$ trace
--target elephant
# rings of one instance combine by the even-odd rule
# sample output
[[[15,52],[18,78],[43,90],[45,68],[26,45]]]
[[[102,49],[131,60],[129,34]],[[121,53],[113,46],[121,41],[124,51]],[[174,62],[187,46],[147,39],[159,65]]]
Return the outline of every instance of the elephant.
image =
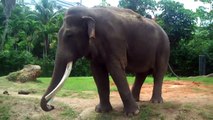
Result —
[[[113,109],[110,100],[110,93],[109,76],[111,76],[118,89],[118,91],[124,106],[124,113],[127,115],[135,115],[139,113],[139,108],[137,104],[139,100],[141,88],[147,75],[153,75],[154,81],[153,91],[151,99],[151,102],[155,103],[159,103],[163,102],[162,91],[163,78],[167,70],[170,52],[170,44],[169,39],[165,31],[154,21],[138,14],[129,9],[110,7],[95,7],[91,8],[83,7],[71,7],[66,11],[63,23],[58,33],[58,41],[54,68],[50,85],[49,86],[41,99],[40,106],[45,111],[51,111],[55,107],[49,104],[49,102],[55,95],[57,91],[61,88],[65,80],[69,75],[71,71],[73,63],[74,63],[80,58],[84,57],[89,60],[92,73],[98,91],[99,99],[99,103],[95,108],[95,112],[108,112]],[[135,80],[132,88],[130,89],[127,81],[126,74],[127,71],[135,75]]]

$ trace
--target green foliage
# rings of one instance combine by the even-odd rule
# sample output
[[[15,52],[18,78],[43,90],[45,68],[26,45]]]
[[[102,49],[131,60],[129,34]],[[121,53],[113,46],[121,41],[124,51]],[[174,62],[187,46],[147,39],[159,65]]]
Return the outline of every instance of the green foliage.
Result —
[[[72,76],[91,76],[92,74],[91,73],[89,61],[84,58],[79,59],[77,62],[75,62],[71,75]]]
[[[206,67],[207,69],[207,73],[211,73],[213,70],[213,66],[212,65],[213,59],[210,58],[213,56],[210,56],[212,52],[208,49],[210,49],[213,47],[212,45],[213,41],[209,40],[197,39],[195,39],[188,42],[183,40],[179,42],[179,46],[174,50],[170,60],[174,69],[174,70],[177,74],[185,76],[192,75],[198,75],[199,61],[199,55],[206,55],[207,63]]]
[[[151,18],[151,15],[150,14],[154,12],[156,9],[156,1],[154,0],[136,0],[138,1],[132,0],[120,0],[119,2],[119,6],[124,8],[128,8],[131,9],[136,12],[144,16]]]
[[[57,43],[57,33],[63,22],[64,13],[65,9],[56,6],[55,2],[48,0],[40,0],[35,6],[35,10],[22,4],[16,4],[11,14],[10,19],[6,20],[4,12],[0,12],[0,22],[0,37],[1,35],[0,43],[3,43],[4,51],[0,51],[0,75],[4,75],[22,68],[26,64],[31,63],[40,65],[42,68],[42,76],[51,76],[53,71],[55,54]],[[156,16],[156,22],[162,26],[169,36],[171,43],[171,52],[170,63],[175,72],[179,75],[198,75],[198,56],[202,54],[206,55],[207,61],[207,73],[211,73],[213,68],[213,22],[212,24],[213,11],[201,6],[195,12],[185,9],[182,3],[169,0],[162,0],[158,2],[155,0],[119,0],[119,7],[129,8],[147,17]],[[92,75],[89,67],[89,63],[84,57],[76,62],[73,68],[72,76],[85,76]],[[198,0],[205,3],[213,5],[211,0]],[[106,0],[102,0],[102,5],[108,5]],[[6,24],[8,24],[6,34],[3,35]],[[0,1],[0,11],[4,9],[3,5]],[[1,40],[4,35],[5,40]]]
[[[75,63],[72,70],[71,76],[91,76],[91,73],[89,65],[89,61],[84,58],[83,58],[81,59],[80,59],[76,62]],[[33,63],[34,64],[40,65],[42,70],[42,72],[41,76],[51,76],[54,68],[54,60],[53,62],[52,58],[44,57],[46,58],[40,59],[35,59]]]
[[[33,62],[33,57],[31,53],[27,51],[2,51],[4,52],[0,52],[0,66],[1,70],[0,75],[5,75],[11,72],[16,71],[22,68],[23,68],[24,65],[29,64]]]
[[[157,22],[161,25],[168,35],[172,46],[174,48],[181,39],[190,40],[193,36],[194,29],[195,25],[195,17],[194,13],[190,10],[184,8],[183,4],[181,4],[181,3],[169,0],[162,0],[158,3],[159,9],[163,12],[158,16],[157,17]]]
[[[36,64],[41,66],[42,73],[41,76],[46,77],[47,76],[51,76],[54,68],[54,61],[51,59],[47,57],[42,58],[44,59],[35,59],[33,64]]]

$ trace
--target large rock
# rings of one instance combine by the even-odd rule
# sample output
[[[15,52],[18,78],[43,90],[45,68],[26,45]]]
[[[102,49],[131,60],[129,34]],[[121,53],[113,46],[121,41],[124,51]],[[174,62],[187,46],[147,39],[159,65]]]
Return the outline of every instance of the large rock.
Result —
[[[206,75],[208,77],[213,77],[213,73]]]
[[[38,76],[39,78],[39,76],[41,73],[41,67],[38,65],[34,65],[28,64],[30,65],[25,65],[23,69],[15,72],[10,73],[6,78],[11,81],[17,81],[24,82],[31,81],[35,81]]]

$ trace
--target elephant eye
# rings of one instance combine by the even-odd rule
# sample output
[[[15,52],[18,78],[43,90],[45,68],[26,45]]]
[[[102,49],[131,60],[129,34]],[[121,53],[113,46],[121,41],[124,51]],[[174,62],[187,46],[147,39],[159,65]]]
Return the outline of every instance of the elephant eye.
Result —
[[[65,31],[65,35],[68,39],[69,38],[73,36],[73,32],[70,31],[72,30],[67,30]]]
[[[67,34],[66,37],[69,38],[70,38],[74,36],[71,34]]]

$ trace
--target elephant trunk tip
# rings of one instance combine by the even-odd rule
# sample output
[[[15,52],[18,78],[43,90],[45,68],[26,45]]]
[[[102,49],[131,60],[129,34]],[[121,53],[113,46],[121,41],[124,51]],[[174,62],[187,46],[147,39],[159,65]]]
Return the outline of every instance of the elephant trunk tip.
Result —
[[[54,108],[54,106],[50,105],[48,105],[46,99],[43,97],[41,100],[40,105],[42,109],[43,110],[47,112],[53,110]]]

